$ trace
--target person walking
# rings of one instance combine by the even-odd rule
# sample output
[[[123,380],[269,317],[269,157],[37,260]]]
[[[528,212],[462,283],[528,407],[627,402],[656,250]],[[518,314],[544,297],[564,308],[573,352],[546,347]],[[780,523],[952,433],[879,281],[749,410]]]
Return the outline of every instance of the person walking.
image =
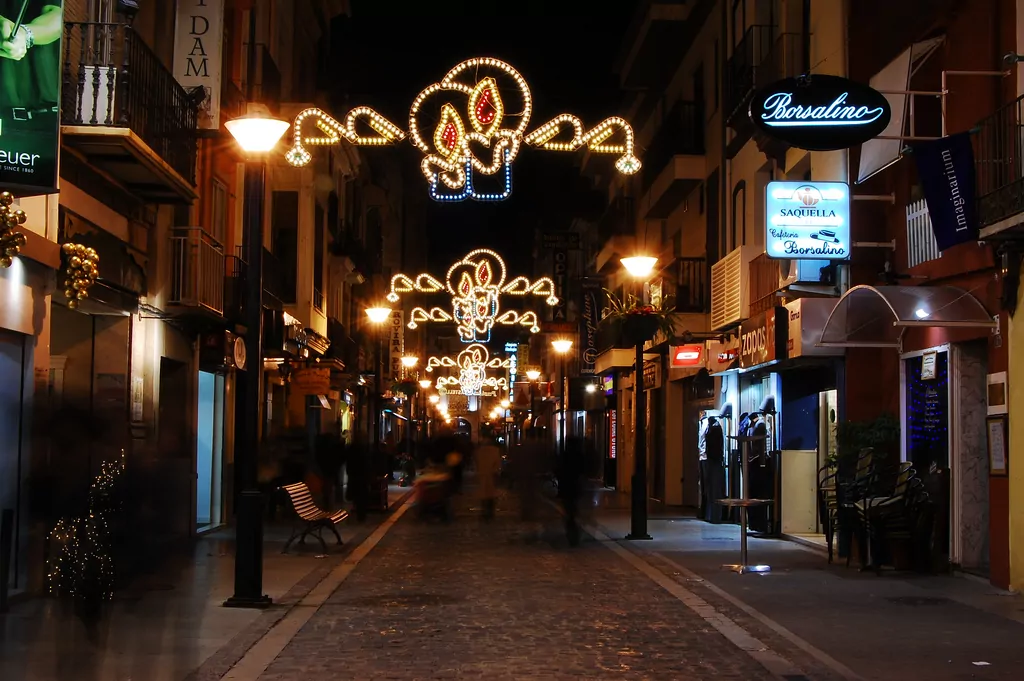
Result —
[[[496,506],[497,487],[498,479],[500,474],[501,458],[500,452],[497,446],[492,440],[481,445],[477,450],[475,454],[478,488],[482,509],[482,515],[485,520],[490,520],[494,518]]]
[[[565,515],[566,536],[570,544],[574,546],[578,544],[580,539],[580,530],[578,522],[578,511],[579,499],[582,491],[585,472],[586,454],[586,441],[580,437],[573,437],[566,440],[565,449],[557,468],[558,492]]]

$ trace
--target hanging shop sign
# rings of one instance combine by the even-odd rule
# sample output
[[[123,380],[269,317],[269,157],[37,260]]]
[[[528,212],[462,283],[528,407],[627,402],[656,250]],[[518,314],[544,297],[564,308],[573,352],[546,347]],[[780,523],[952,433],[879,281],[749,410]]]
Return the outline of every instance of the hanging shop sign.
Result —
[[[912,144],[913,154],[937,246],[940,252],[959,244],[978,240],[979,231],[974,202],[976,181],[974,152],[970,132],[965,132],[939,139]]]
[[[870,87],[841,77],[825,75],[813,75],[807,77],[789,78],[771,84],[755,93],[749,107],[749,118],[765,134],[793,147],[814,151],[831,151],[857,146],[881,134],[887,126],[891,117],[890,105],[885,96]]]
[[[739,363],[741,368],[747,369],[767,364],[784,358],[786,349],[788,312],[785,308],[771,308],[740,324],[740,346]]]
[[[177,6],[173,62],[173,72],[178,83],[187,90],[200,87],[204,95],[198,111],[198,128],[205,130],[218,130],[220,125],[220,100],[221,94],[224,0],[179,0]]]
[[[401,360],[404,353],[404,338],[403,311],[400,309],[395,309],[390,312],[388,330],[389,342],[388,349],[390,361],[390,375],[395,380],[399,380],[403,374],[403,366]]]
[[[787,355],[789,359],[806,356],[839,356],[844,354],[846,348],[838,347],[823,347],[819,346],[823,329],[838,300],[834,298],[801,298],[788,303],[785,307],[788,314],[787,345]]]
[[[596,337],[599,311],[598,300],[598,289],[589,287],[583,289],[582,313],[579,324],[580,373],[586,375],[595,373],[596,369],[595,365],[598,353]]]
[[[326,395],[330,389],[330,368],[303,368],[293,371],[290,382],[291,389],[295,394],[304,395]]]
[[[670,364],[672,368],[695,368],[704,366],[704,346],[697,344],[688,344],[690,345],[674,346],[670,347]]]
[[[705,349],[705,366],[710,374],[719,374],[737,368],[739,353],[739,340],[735,337],[727,341],[707,341]]]
[[[537,147],[550,151],[616,155],[615,167],[621,174],[632,175],[641,169],[641,163],[634,153],[634,134],[631,126],[621,117],[609,117],[587,131],[577,116],[565,112],[527,133],[534,103],[526,79],[508,63],[492,58],[471,58],[456,65],[439,80],[420,92],[410,106],[407,132],[366,105],[350,110],[342,123],[316,107],[302,110],[293,121],[293,144],[285,159],[297,168],[309,164],[313,157],[307,147],[341,144],[342,139],[356,146],[382,146],[407,139],[424,155],[420,165],[433,199],[446,202],[467,200],[500,201],[508,198],[512,190],[512,165],[523,145]]]
[[[61,46],[63,1],[31,2],[23,1],[0,2],[0,13],[6,21],[6,32],[18,26],[17,35],[21,40],[5,39],[11,49],[0,56],[0,189],[9,190],[21,197],[56,192],[59,137],[63,52]],[[100,103],[108,102],[106,86],[93,91],[93,75],[98,83],[100,76],[87,70],[92,67],[77,65],[72,81],[79,86],[64,95],[78,101],[78,107],[65,103],[65,110],[87,111],[91,115],[95,109],[93,94]],[[41,24],[57,26],[56,35],[45,38],[35,22],[42,17]]]
[[[850,202],[848,184],[840,182],[769,182],[766,189],[766,253],[769,258],[786,259],[844,260],[850,257],[850,228],[849,224]]]

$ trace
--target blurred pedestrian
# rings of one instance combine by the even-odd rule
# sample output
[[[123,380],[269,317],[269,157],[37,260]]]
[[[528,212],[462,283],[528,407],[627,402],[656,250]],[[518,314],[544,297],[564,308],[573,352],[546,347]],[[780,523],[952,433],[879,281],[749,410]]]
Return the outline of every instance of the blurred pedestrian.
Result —
[[[580,530],[578,522],[578,513],[579,499],[583,490],[587,449],[586,442],[583,438],[575,436],[566,440],[563,456],[559,462],[557,471],[558,491],[565,515],[566,535],[570,545],[578,545],[580,538]]]
[[[371,472],[370,451],[361,435],[357,434],[348,450],[347,462],[348,488],[348,498],[353,504],[357,521],[362,522],[366,520],[369,497]]]
[[[484,520],[492,520],[495,514],[497,486],[501,465],[501,455],[497,446],[492,440],[480,445],[476,451],[475,456],[478,484],[478,491],[482,507],[482,512]]]

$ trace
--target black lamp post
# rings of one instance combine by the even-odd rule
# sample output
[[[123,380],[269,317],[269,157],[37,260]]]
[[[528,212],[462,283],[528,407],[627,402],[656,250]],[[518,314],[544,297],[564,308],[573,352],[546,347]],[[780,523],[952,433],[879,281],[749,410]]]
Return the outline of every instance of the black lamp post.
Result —
[[[559,450],[560,458],[564,458],[566,447],[567,417],[567,357],[574,343],[570,340],[559,339],[552,341],[552,346],[559,356],[560,362],[561,394],[561,417],[559,439],[560,439]]]
[[[634,396],[636,415],[635,424],[634,471],[631,488],[631,530],[625,539],[634,540],[648,540],[653,538],[647,532],[648,510],[647,486],[646,397],[643,378],[644,346],[646,339],[635,338]],[[639,256],[621,259],[622,263],[632,277],[644,281],[651,273],[658,258]]]
[[[263,155],[271,150],[288,128],[289,123],[264,116],[251,114],[228,122],[226,126],[248,157],[245,167],[243,216],[243,247],[246,263],[246,290],[244,315],[246,362],[245,371],[237,373],[242,382],[242,412],[245,417],[236,420],[240,425],[235,434],[235,462],[237,495],[234,594],[223,604],[229,607],[266,608],[272,600],[262,592],[263,560],[263,497],[258,487],[258,456],[260,440],[260,418],[263,381],[262,376],[262,306],[263,204],[265,189],[265,163]]]

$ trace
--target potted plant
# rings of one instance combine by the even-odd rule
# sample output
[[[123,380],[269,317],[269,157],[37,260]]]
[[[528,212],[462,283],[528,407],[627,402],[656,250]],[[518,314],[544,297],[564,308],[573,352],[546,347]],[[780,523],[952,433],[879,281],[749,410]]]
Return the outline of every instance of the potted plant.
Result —
[[[418,381],[407,379],[406,380],[398,381],[393,384],[391,388],[391,393],[399,393],[404,395],[410,399],[416,395],[419,389]]]
[[[625,343],[633,347],[653,338],[659,331],[670,339],[674,334],[674,327],[671,317],[674,310],[668,299],[660,299],[648,303],[629,293],[621,300],[607,289],[605,292],[608,298],[608,311],[599,324],[615,328]]]

